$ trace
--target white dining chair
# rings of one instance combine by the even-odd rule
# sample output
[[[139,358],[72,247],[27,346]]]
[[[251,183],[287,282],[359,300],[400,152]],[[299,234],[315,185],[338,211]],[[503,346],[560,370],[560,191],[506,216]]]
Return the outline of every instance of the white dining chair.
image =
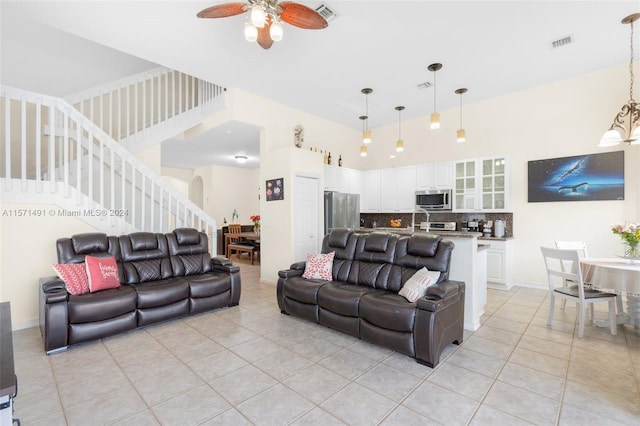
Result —
[[[585,308],[587,305],[605,301],[609,304],[608,315],[611,334],[616,336],[617,330],[615,304],[616,294],[595,290],[585,291],[582,273],[579,263],[580,259],[577,250],[569,250],[541,247],[548,278],[550,303],[547,325],[551,326],[553,318],[556,297],[576,302],[578,321],[578,337],[584,337]],[[567,267],[568,263],[573,266]]]
[[[561,249],[568,249],[577,250],[580,258],[587,258],[589,257],[586,244],[584,241],[579,241],[557,240],[555,242],[556,248]],[[622,294],[618,294],[616,299],[617,307],[617,313],[620,314],[624,313]],[[593,305],[590,305],[591,311],[590,309],[591,320],[595,319],[594,318]],[[562,304],[562,308],[564,308],[567,300],[563,300]]]

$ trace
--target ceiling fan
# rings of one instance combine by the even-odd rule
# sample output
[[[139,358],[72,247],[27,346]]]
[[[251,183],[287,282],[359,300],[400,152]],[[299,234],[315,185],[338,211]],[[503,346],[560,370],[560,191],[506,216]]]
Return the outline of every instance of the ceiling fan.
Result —
[[[283,34],[283,29],[281,21],[303,29],[321,29],[326,28],[328,24],[324,17],[314,10],[301,4],[289,1],[278,2],[277,0],[248,0],[248,3],[229,3],[212,6],[201,11],[196,15],[200,18],[220,18],[238,15],[250,11],[250,20],[245,24],[244,33],[246,39],[251,42],[256,41],[264,49],[269,49],[275,41],[281,41]]]

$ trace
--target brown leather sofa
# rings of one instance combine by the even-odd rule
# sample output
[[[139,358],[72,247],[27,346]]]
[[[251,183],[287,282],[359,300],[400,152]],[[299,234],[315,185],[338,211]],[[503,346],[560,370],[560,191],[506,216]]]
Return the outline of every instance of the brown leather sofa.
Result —
[[[51,353],[64,350],[70,345],[102,338],[140,327],[176,318],[207,311],[226,306],[234,306],[239,304],[241,285],[239,268],[223,257],[211,257],[208,251],[208,239],[206,234],[190,228],[181,228],[167,234],[140,232],[117,237],[99,233],[86,233],[56,240],[58,263],[83,263],[86,255],[97,256],[113,256],[117,262],[121,287],[114,288],[78,295],[68,293],[62,280],[57,277],[40,278],[40,326],[46,353]]]
[[[305,268],[305,262],[294,263],[289,269],[280,271],[277,287],[277,300],[282,313],[295,315],[411,356],[419,362],[432,367],[438,364],[443,349],[451,343],[460,344],[463,340],[465,283],[448,280],[450,261],[454,243],[432,234],[405,236],[387,233],[357,233],[350,229],[336,229],[323,238],[322,253],[335,252],[332,271],[332,281],[301,278]],[[403,285],[415,272],[424,267],[441,273],[437,283],[427,289],[427,294],[413,303],[398,294]]]

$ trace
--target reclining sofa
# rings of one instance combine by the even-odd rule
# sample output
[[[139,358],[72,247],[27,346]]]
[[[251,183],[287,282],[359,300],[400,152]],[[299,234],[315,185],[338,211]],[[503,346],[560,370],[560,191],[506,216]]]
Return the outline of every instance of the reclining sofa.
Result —
[[[83,263],[87,255],[100,257],[113,256],[117,263],[121,286],[89,293],[75,295],[68,292],[63,281],[55,276],[40,279],[40,327],[47,354],[63,350],[72,345],[113,335],[129,330],[172,319],[203,312],[226,306],[239,305],[241,286],[239,268],[223,257],[211,257],[208,251],[208,239],[206,234],[190,228],[181,228],[167,234],[140,232],[117,237],[99,233],[88,233],[57,239],[57,255],[59,263]]]
[[[293,263],[289,269],[280,271],[277,286],[277,300],[282,313],[304,318],[413,357],[420,363],[433,367],[438,364],[443,350],[450,343],[461,344],[463,339],[465,283],[448,280],[450,261],[454,243],[432,234],[405,236],[387,233],[357,233],[350,229],[335,229],[325,236],[322,245],[322,253],[335,252],[332,269],[332,281],[302,278],[306,262]],[[426,295],[415,302],[410,302],[398,293],[410,277],[424,267],[431,271],[441,271],[437,283],[427,288]]]

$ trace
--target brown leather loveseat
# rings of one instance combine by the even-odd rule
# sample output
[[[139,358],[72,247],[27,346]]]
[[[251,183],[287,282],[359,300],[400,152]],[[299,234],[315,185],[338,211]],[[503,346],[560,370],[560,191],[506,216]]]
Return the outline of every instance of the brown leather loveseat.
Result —
[[[40,278],[40,326],[46,352],[51,353],[65,349],[70,345],[114,335],[125,331],[171,319],[199,313],[226,306],[234,306],[239,304],[241,285],[239,268],[223,257],[211,257],[208,251],[208,239],[206,234],[190,228],[181,228],[167,234],[139,232],[117,237],[99,233],[80,234],[57,240],[57,255],[59,264],[85,263],[85,256],[114,257],[118,267],[120,286],[95,292],[75,295],[68,292],[63,281],[57,277]]]
[[[414,357],[417,361],[432,367],[438,364],[443,350],[450,343],[461,344],[463,339],[465,283],[448,279],[451,254],[454,247],[453,243],[433,234],[403,236],[387,233],[357,233],[350,229],[336,229],[323,238],[322,253],[335,252],[332,269],[332,281],[302,278],[306,262],[294,263],[289,269],[280,271],[277,287],[277,300],[282,313],[294,315],[344,332],[351,335]],[[398,293],[410,277],[424,267],[431,271],[441,271],[437,283],[427,288],[427,294],[414,302],[410,302]]]

